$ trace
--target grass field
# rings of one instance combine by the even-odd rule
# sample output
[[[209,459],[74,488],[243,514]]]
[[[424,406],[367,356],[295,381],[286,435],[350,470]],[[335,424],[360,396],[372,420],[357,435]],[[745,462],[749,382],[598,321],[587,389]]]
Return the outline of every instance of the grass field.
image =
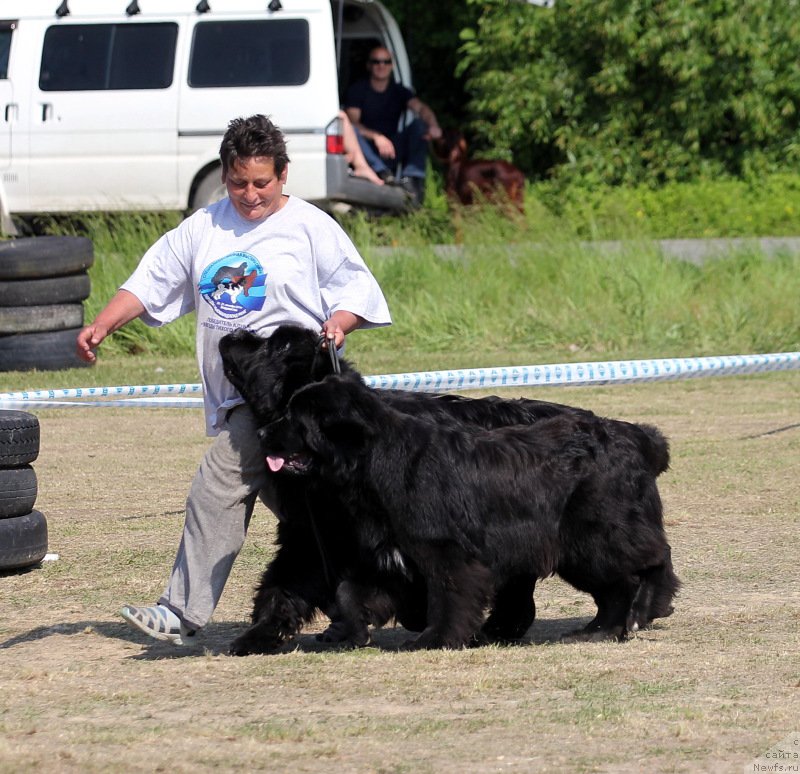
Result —
[[[797,561],[800,504],[800,377],[791,373],[628,386],[535,390],[533,396],[589,407],[601,414],[657,424],[671,440],[673,466],[660,480],[676,571],[684,583],[674,615],[623,644],[561,644],[558,636],[592,617],[591,601],[556,579],[545,579],[536,590],[537,618],[524,645],[444,652],[402,653],[395,650],[405,633],[389,628],[375,634],[375,647],[347,652],[326,650],[307,631],[281,654],[237,659],[225,655],[228,643],[245,628],[253,586],[272,551],[275,518],[261,508],[212,623],[188,650],[146,641],[116,615],[122,603],[155,600],[165,583],[180,534],[187,486],[206,444],[200,410],[126,409],[40,411],[42,453],[34,464],[40,481],[37,506],[49,518],[50,550],[60,557],[28,572],[0,576],[0,772],[229,771],[451,774],[494,772],[735,772],[754,771],[753,760],[800,731],[800,565]]]

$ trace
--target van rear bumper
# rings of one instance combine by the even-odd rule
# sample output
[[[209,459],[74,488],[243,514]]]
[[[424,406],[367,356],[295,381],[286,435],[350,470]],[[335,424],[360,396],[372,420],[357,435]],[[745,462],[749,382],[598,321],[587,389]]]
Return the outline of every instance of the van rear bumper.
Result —
[[[395,211],[404,211],[412,209],[412,201],[409,193],[403,188],[397,185],[376,185],[362,178],[356,177],[349,173],[349,168],[342,156],[329,156],[327,162],[328,202],[348,204],[357,207]]]

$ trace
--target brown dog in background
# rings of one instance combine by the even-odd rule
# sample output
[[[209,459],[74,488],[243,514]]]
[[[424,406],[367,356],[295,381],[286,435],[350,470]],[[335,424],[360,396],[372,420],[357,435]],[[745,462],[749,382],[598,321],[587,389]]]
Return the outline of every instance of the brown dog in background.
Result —
[[[511,163],[503,160],[473,160],[468,158],[466,140],[459,130],[448,129],[443,132],[442,137],[432,144],[436,158],[446,167],[446,192],[448,196],[459,201],[465,205],[471,205],[482,200],[500,203],[505,198],[522,213],[524,195],[525,175]]]

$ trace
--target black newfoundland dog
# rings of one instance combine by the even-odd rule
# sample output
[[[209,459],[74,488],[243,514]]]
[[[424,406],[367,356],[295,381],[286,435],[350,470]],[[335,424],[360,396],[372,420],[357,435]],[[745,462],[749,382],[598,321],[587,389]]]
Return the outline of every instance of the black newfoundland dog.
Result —
[[[251,627],[231,645],[231,653],[239,655],[272,651],[294,635],[321,610],[335,621],[322,638],[330,641],[364,645],[369,639],[368,624],[381,625],[394,616],[405,628],[418,632],[426,627],[428,593],[421,573],[388,533],[363,543],[358,513],[351,512],[352,503],[339,482],[325,480],[312,469],[289,462],[272,474],[279,501],[277,550],[255,593]],[[285,418],[290,398],[304,386],[319,381],[332,372],[332,361],[320,350],[318,334],[295,326],[282,326],[266,340],[244,329],[222,338],[220,349],[227,377],[241,393],[263,427]],[[383,402],[401,412],[440,423],[477,429],[531,424],[560,415],[595,418],[590,411],[536,400],[505,400],[495,397],[472,399],[449,395],[434,395],[382,390],[374,392]],[[533,592],[538,575],[522,572],[501,584],[494,582],[491,612],[482,629],[482,639],[507,640],[521,638],[535,619]],[[678,586],[667,550],[666,556],[652,565],[662,567],[643,576],[639,603],[633,614],[633,627],[642,626],[671,612],[670,602]],[[582,636],[612,635],[601,613],[585,629]],[[362,378],[346,361],[341,361],[342,378],[363,386]],[[665,441],[658,435],[663,469],[669,460]],[[619,427],[636,428],[619,422]]]
[[[411,648],[458,648],[468,645],[484,624],[485,611],[493,606],[496,592],[523,579],[542,578],[556,573],[595,599],[599,612],[583,632],[586,638],[622,638],[655,614],[666,614],[679,582],[672,572],[656,478],[668,465],[667,443],[656,429],[567,410],[531,424],[480,430],[462,423],[433,421],[398,410],[360,380],[331,376],[299,390],[290,401],[287,416],[260,430],[273,470],[289,469],[329,485],[344,505],[341,527],[354,534],[363,556],[375,556],[390,546],[423,579],[428,597],[425,629],[406,645]],[[342,617],[364,630],[370,621],[366,611],[374,594],[374,574],[354,567],[350,577],[341,579],[337,599]]]

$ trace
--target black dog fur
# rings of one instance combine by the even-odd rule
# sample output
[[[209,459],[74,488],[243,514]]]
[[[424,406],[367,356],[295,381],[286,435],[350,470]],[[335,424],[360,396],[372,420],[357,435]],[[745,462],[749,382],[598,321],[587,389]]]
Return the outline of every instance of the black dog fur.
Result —
[[[335,621],[320,639],[362,645],[368,640],[368,633],[351,625],[338,614],[336,592],[340,583],[352,575],[353,568],[377,567],[374,599],[368,606],[373,624],[381,625],[393,617],[412,632],[424,629],[426,618],[426,591],[414,569],[401,563],[395,549],[388,545],[377,556],[363,557],[356,550],[354,536],[342,531],[342,504],[331,490],[312,478],[298,481],[285,473],[272,477],[280,505],[276,556],[265,571],[255,593],[251,628],[231,644],[231,653],[239,655],[272,651],[296,634],[320,609]],[[308,329],[284,324],[266,339],[244,329],[223,337],[219,346],[226,375],[248,404],[260,425],[266,425],[284,416],[291,396],[300,388],[333,372],[329,356],[320,350],[319,336]],[[443,422],[462,421],[488,427],[519,423],[530,423],[565,411],[592,414],[568,406],[536,400],[505,400],[495,397],[471,399],[450,395],[435,395],[386,390],[380,396],[405,412],[434,417]],[[536,577],[518,579],[496,593],[494,608],[483,630],[489,640],[512,640],[523,636],[535,618],[534,590]],[[342,373],[360,382],[362,376],[345,360],[340,360]]]
[[[668,463],[667,444],[657,429],[577,412],[562,412],[533,424],[486,430],[422,419],[397,410],[359,380],[332,376],[299,390],[290,401],[288,415],[260,431],[264,445],[292,463],[292,470],[316,477],[335,489],[345,505],[343,527],[355,533],[362,555],[376,555],[385,546],[394,546],[415,565],[427,588],[427,626],[407,647],[416,648],[464,647],[478,634],[496,591],[525,578],[541,578],[556,573],[580,590],[590,593],[598,604],[598,614],[576,638],[624,638],[644,620],[671,612],[670,603],[679,583],[671,567],[656,479]],[[370,622],[364,612],[373,593],[374,577],[361,566],[342,582],[336,598],[344,618],[363,631]]]
[[[296,634],[320,609],[336,621],[323,638],[360,645],[369,640],[365,622],[381,625],[394,616],[411,631],[419,631],[426,626],[426,589],[417,568],[391,544],[373,545],[366,554],[347,527],[351,516],[335,486],[325,485],[315,476],[294,477],[285,471],[273,477],[280,505],[276,556],[267,568],[255,593],[251,628],[232,644],[231,652],[238,655],[271,651]],[[267,340],[243,329],[223,338],[220,345],[226,375],[246,400],[262,427],[284,417],[290,398],[303,386],[321,379],[332,371],[329,357],[319,349],[319,337],[311,331],[294,326],[281,326]],[[487,428],[537,422],[563,413],[591,418],[593,413],[565,405],[533,400],[471,399],[454,396],[379,390],[380,398],[400,411],[446,423],[465,423]],[[510,579],[495,592],[492,611],[483,628],[483,636],[491,641],[521,638],[536,616],[533,598],[536,575],[524,574]],[[677,585],[668,556],[660,569],[644,580],[633,622],[640,627],[672,611],[669,604]],[[340,363],[345,377],[361,384],[361,376],[344,360]],[[361,586],[371,585],[370,597],[352,591],[355,577]],[[360,608],[353,614],[353,599],[358,599]],[[663,444],[664,469],[669,459]]]

